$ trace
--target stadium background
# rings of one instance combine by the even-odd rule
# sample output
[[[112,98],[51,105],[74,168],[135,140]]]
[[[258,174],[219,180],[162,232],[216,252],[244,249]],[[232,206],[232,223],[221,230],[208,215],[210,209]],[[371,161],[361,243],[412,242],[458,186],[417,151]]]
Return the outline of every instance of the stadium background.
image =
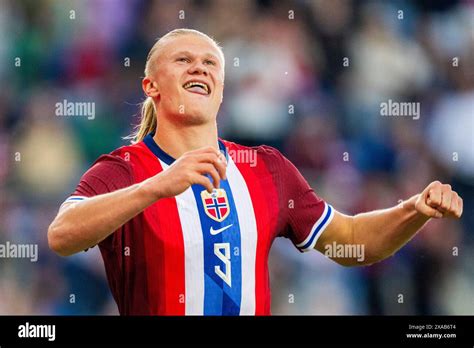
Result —
[[[464,199],[464,217],[460,220],[432,221],[414,240],[394,257],[368,268],[343,268],[316,253],[300,254],[287,239],[278,239],[272,249],[270,263],[274,314],[474,314],[474,225],[473,203],[474,161],[473,130],[474,116],[473,31],[474,3],[470,1],[352,1],[337,0],[309,1],[145,1],[141,0],[35,1],[0,0],[0,242],[39,244],[39,261],[0,259],[0,314],[113,314],[118,313],[108,289],[98,248],[64,259],[48,250],[46,233],[60,203],[70,194],[84,172],[99,155],[127,143],[121,138],[129,134],[143,96],[140,83],[147,53],[155,38],[177,27],[192,27],[214,36],[223,46],[227,61],[225,97],[218,119],[221,137],[247,144],[269,144],[280,149],[298,167],[317,192],[340,211],[351,214],[395,205],[400,200],[420,191],[434,178],[451,184]],[[421,118],[380,116],[380,103],[388,100],[421,103]],[[95,103],[96,118],[55,116],[55,103],[65,101]]]

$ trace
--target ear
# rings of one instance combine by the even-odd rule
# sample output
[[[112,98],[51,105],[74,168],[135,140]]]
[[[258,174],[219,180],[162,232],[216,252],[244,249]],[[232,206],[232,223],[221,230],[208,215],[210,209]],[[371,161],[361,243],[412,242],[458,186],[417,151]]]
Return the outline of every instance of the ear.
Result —
[[[145,94],[149,97],[150,97],[154,98],[159,96],[159,92],[157,84],[148,77],[144,77],[142,81],[142,87]]]

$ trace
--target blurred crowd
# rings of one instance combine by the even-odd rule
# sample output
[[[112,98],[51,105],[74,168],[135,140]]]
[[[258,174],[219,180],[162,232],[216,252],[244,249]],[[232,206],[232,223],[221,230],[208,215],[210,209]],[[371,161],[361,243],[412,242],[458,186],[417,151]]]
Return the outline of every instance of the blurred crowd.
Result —
[[[401,252],[383,262],[364,268],[343,268],[316,252],[301,254],[285,238],[275,241],[270,258],[274,314],[474,314],[474,73],[474,2],[457,0],[375,1],[326,0],[289,1],[253,0],[148,1],[144,0],[51,0],[29,1],[0,0],[0,242],[39,244],[39,261],[0,259],[0,314],[114,314],[118,313],[108,288],[98,248],[64,259],[48,250],[46,231],[61,202],[73,191],[81,176],[98,156],[127,143],[124,138],[139,121],[138,112],[143,95],[140,85],[147,53],[157,37],[177,27],[196,28],[214,37],[222,44],[226,58],[226,85],[218,122],[221,137],[248,145],[267,144],[278,148],[297,166],[317,193],[341,212],[351,214],[393,206],[421,190],[434,179],[449,183],[465,199],[463,219],[431,221]],[[96,118],[56,116],[55,105],[63,100],[95,102]],[[388,101],[421,103],[420,118],[380,116],[380,104]]]

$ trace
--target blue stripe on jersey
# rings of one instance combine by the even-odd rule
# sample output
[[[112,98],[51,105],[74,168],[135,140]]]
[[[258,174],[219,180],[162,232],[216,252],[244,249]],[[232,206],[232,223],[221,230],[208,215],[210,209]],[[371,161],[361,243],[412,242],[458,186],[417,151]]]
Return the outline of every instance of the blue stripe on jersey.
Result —
[[[215,221],[206,215],[201,196],[201,192],[206,189],[200,185],[192,185],[192,189],[194,194],[198,209],[200,220],[201,229],[203,234],[204,260],[204,315],[240,315],[242,283],[241,245],[239,220],[234,200],[231,189],[227,180],[220,180],[220,187],[226,191],[230,212],[228,216],[221,222]],[[154,134],[150,133],[143,140],[149,149],[161,160],[170,166],[176,160],[160,148],[153,139]],[[230,272],[231,280],[231,287],[217,274],[218,269],[222,272]],[[230,269],[216,254],[221,254],[221,257],[226,256],[227,246],[230,258]],[[219,139],[219,148],[224,154],[227,160],[230,160],[224,144]],[[211,227],[215,230],[225,227],[231,225],[231,227],[215,235],[211,235]]]
[[[204,284],[204,315],[239,315],[240,311],[242,283],[241,264],[241,252],[240,227],[236,208],[231,189],[227,180],[221,180],[220,188],[226,191],[230,212],[228,216],[221,222],[215,221],[206,215],[201,196],[201,192],[206,189],[200,185],[193,185],[192,188],[197,203],[203,235],[204,259],[204,271],[205,275]],[[230,272],[230,287],[217,273],[220,271],[226,275]],[[211,235],[211,227],[215,230],[232,225],[232,226],[216,235]],[[222,260],[217,255],[230,256],[230,267]]]
[[[80,201],[85,199],[85,197],[76,197],[72,196],[74,197],[69,197],[66,201],[66,202],[73,201]]]
[[[316,227],[314,232],[313,233],[313,234],[309,240],[306,244],[300,247],[300,249],[307,249],[312,243],[314,239],[318,234],[321,229],[325,224],[331,215],[332,209],[330,205],[328,204],[327,206],[328,208],[326,212],[326,214],[321,222]]]

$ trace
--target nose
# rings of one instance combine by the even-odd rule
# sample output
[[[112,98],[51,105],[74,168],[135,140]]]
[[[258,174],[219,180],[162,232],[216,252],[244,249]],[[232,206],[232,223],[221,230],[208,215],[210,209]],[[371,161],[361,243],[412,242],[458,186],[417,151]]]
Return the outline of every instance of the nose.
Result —
[[[188,70],[189,74],[195,75],[194,74],[207,76],[208,74],[208,70],[206,66],[201,62],[196,62],[190,66]]]

